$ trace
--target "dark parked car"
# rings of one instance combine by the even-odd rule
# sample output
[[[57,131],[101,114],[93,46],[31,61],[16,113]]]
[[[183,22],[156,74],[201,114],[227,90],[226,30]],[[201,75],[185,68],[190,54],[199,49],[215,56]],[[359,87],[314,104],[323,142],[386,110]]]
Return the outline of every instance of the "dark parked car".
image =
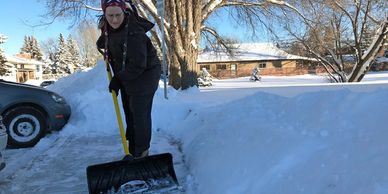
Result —
[[[50,80],[45,80],[47,81],[43,81],[40,85],[41,87],[45,87],[54,83],[56,81]]]
[[[70,106],[66,102],[64,98],[53,92],[40,87],[0,80],[0,113],[3,117],[3,122],[7,130],[8,136],[8,145],[15,147],[29,147],[33,146],[44,136],[47,131],[61,129],[67,122],[70,116],[71,112]]]
[[[0,115],[0,172],[5,166],[4,155],[4,151],[6,147],[7,143],[7,135],[5,125],[4,126],[2,122],[2,118]]]

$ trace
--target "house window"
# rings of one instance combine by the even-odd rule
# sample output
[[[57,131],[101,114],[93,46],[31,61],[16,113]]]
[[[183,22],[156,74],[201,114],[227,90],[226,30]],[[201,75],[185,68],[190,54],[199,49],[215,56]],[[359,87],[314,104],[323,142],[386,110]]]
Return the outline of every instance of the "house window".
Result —
[[[37,72],[40,72],[40,65],[36,65],[36,68]]]
[[[385,50],[385,52],[384,57],[387,58],[388,58],[388,50]]]
[[[231,70],[234,71],[237,69],[237,65],[236,64],[232,64],[231,66]]]
[[[204,67],[206,70],[210,70],[210,65],[200,65],[200,69],[201,71]]]
[[[216,67],[217,70],[226,70],[226,64],[218,64]]]
[[[278,68],[282,68],[282,62],[280,61],[273,61],[272,63],[273,67]]]
[[[266,68],[266,63],[259,63],[259,68]]]

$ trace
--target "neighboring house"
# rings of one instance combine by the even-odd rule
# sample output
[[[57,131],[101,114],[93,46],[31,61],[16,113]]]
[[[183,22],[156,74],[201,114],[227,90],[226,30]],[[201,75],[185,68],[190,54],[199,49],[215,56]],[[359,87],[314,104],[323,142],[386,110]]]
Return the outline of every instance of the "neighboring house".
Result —
[[[379,54],[379,55],[376,59],[375,63],[372,64],[371,69],[373,71],[387,71],[388,69],[388,50],[386,50],[382,53],[384,54]]]
[[[197,62],[197,71],[199,71],[203,68],[206,68],[211,75],[218,78],[224,78],[248,76],[251,75],[252,70],[256,67],[260,68],[262,75],[296,75],[305,74],[313,72],[315,73],[315,66],[311,65],[316,61],[315,59],[289,54],[270,43],[243,43],[231,46],[234,48],[233,56],[228,55],[226,52],[206,51],[199,54]]]
[[[26,54],[18,54],[14,56],[7,56],[6,54],[6,64],[12,68],[8,69],[11,71],[11,75],[15,76],[15,81],[18,82],[23,83],[30,79],[41,79],[42,77],[43,68],[45,64],[46,63],[32,59],[31,59],[30,55]]]

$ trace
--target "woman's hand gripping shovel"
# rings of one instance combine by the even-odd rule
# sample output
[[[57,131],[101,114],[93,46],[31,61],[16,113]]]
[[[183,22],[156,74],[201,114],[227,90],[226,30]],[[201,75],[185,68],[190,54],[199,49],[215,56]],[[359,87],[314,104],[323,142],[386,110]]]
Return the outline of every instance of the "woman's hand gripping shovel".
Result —
[[[129,153],[121,116],[116,94],[117,93],[112,89],[112,96],[114,103],[116,113],[125,155],[123,160],[88,166],[86,170],[87,174],[88,189],[90,194],[103,193],[122,191],[125,193],[147,192],[146,193],[160,192],[169,193],[180,193],[181,189],[177,180],[173,165],[172,156],[170,153],[165,153],[157,155],[153,155],[141,158],[135,158]],[[100,53],[104,54],[105,61],[109,82],[112,78],[112,75],[107,56],[103,51],[99,49]]]

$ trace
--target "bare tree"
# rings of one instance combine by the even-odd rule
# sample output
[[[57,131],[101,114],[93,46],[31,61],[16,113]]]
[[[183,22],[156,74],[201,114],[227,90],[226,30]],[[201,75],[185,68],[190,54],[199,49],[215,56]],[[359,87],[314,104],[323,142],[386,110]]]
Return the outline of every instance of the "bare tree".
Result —
[[[297,44],[303,45],[304,49],[313,57],[319,60],[320,64],[325,68],[332,80],[339,82],[360,82],[370,68],[379,50],[383,48],[383,45],[388,32],[388,19],[385,12],[386,6],[384,0],[365,0],[361,1],[351,0],[295,0],[291,5],[296,9],[282,9],[282,12],[278,12],[276,19],[283,22],[281,23],[289,34],[295,38]],[[367,41],[366,39],[371,38],[370,32],[374,32],[371,40]]]
[[[197,74],[196,63],[198,54],[200,50],[199,45],[200,45],[201,35],[213,36],[220,45],[227,45],[227,43],[222,43],[223,39],[217,32],[217,29],[213,29],[208,25],[210,16],[218,10],[226,8],[239,24],[247,26],[254,31],[259,29],[257,23],[261,23],[265,25],[266,17],[270,16],[273,7],[287,7],[291,6],[285,1],[275,0],[175,0],[165,0],[165,16],[163,21],[158,12],[156,6],[158,0],[133,0],[137,5],[140,15],[156,23],[159,28],[151,30],[152,39],[160,49],[161,45],[160,32],[163,27],[165,31],[165,40],[167,47],[167,52],[170,72],[169,83],[176,89],[180,88],[185,89],[192,86],[197,85]],[[49,11],[47,15],[54,19],[62,17],[76,19],[82,19],[90,10],[98,10],[100,0],[88,0],[84,1],[76,0],[46,0],[46,5]]]
[[[41,42],[42,48],[42,49],[44,53],[48,58],[49,59],[52,61],[56,60],[55,59],[55,54],[57,49],[57,45],[56,41],[52,38],[50,38],[46,40]]]
[[[84,20],[79,24],[76,38],[78,41],[81,54],[82,62],[85,66],[90,67],[94,66],[95,65],[97,60],[101,58],[101,56],[98,52],[96,48],[96,40],[98,39],[99,33],[97,30],[96,24],[93,22]]]

